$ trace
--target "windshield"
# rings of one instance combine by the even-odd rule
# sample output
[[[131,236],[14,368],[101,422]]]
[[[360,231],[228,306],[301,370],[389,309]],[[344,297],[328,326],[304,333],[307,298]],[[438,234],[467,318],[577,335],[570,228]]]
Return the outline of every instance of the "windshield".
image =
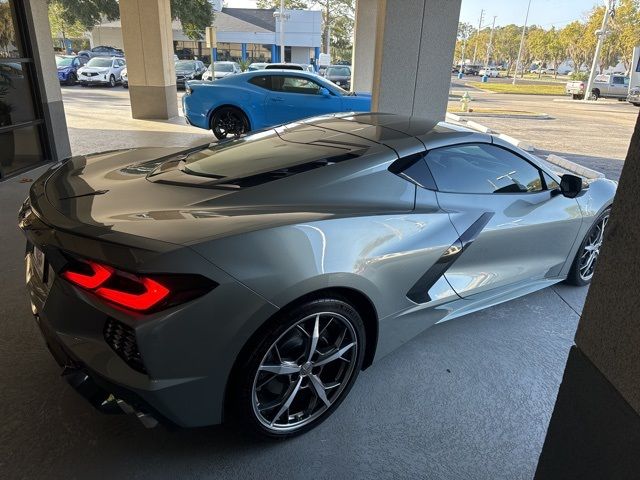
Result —
[[[107,58],[94,58],[90,60],[89,61],[86,66],[89,67],[111,67],[112,63],[112,60]]]
[[[58,67],[63,67],[70,66],[72,63],[74,58],[72,57],[64,57],[56,56],[56,63]]]
[[[233,65],[228,63],[216,62],[215,61],[214,66],[215,71],[220,72],[233,72]]]
[[[350,76],[351,74],[349,67],[341,66],[343,67],[329,67],[326,71],[326,75],[329,76]]]
[[[175,66],[176,70],[195,70],[195,63],[194,61],[184,60],[180,60],[175,63]]]

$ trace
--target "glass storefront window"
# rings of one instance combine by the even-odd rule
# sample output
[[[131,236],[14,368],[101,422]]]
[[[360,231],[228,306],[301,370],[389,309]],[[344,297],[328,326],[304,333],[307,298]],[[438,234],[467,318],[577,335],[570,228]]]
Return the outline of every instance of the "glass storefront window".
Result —
[[[41,140],[38,126],[28,126],[26,127],[18,128],[0,133],[0,178],[3,178],[17,171],[27,168],[44,160],[41,144]]]
[[[217,61],[240,61],[242,58],[242,48],[240,43],[231,43],[217,42]]]
[[[29,73],[29,68],[30,64],[19,62],[0,62],[0,127],[5,127],[22,123],[36,120],[31,91],[31,81]]]
[[[267,44],[261,44],[247,43],[247,58],[252,62],[271,62],[271,45]]]
[[[17,17],[13,0],[0,0],[0,58],[22,58],[24,54],[19,37],[16,32],[18,32],[16,19]]]

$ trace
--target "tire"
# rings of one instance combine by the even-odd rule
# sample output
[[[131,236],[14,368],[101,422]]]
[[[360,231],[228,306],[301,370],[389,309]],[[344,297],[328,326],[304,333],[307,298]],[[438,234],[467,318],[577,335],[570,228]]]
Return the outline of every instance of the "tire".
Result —
[[[214,135],[218,140],[222,140],[231,137],[237,138],[241,135],[249,131],[249,122],[247,117],[240,109],[233,107],[221,107],[213,113],[210,126]]]
[[[72,86],[76,84],[77,79],[76,75],[72,72],[68,75],[66,82],[65,82],[67,86]]]
[[[597,101],[600,97],[600,92],[598,89],[594,89],[591,94],[590,99]]]
[[[108,85],[110,88],[114,88],[115,87],[117,83],[114,75],[112,75],[109,77],[109,81]]]
[[[250,431],[257,435],[283,439],[299,435],[317,426],[332,414],[347,395],[361,370],[365,349],[365,332],[362,320],[357,311],[347,302],[338,298],[317,298],[280,313],[255,335],[244,350],[233,371],[227,402],[232,415]]]
[[[125,89],[128,89],[128,83],[122,83],[122,87]]]
[[[88,84],[85,82],[81,82],[81,87],[88,87]]]
[[[640,107],[640,103],[632,102],[632,106],[633,105],[637,107]]]
[[[577,94],[572,94],[572,99],[574,100],[578,100],[582,98],[582,96]]]
[[[566,280],[566,283],[577,286],[583,286],[587,285],[591,282],[604,236],[604,231],[608,222],[610,214],[610,208],[607,208],[594,222],[585,236],[577,252]],[[589,261],[589,252],[592,252],[593,258],[589,267],[586,266]]]

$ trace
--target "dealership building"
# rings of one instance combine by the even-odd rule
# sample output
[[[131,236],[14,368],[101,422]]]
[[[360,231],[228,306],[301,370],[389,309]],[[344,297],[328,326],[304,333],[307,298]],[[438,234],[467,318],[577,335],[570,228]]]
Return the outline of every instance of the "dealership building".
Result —
[[[213,25],[216,27],[217,45],[213,52],[214,60],[248,60],[258,62],[277,62],[282,61],[306,64],[319,57],[321,43],[322,15],[320,10],[285,10],[286,19],[284,32],[285,58],[280,59],[280,22],[276,20],[273,9],[223,8],[221,12],[216,12]],[[203,40],[193,40],[184,33],[179,20],[174,20],[172,26],[174,51],[182,58],[197,58],[209,63],[211,58],[211,52]],[[89,34],[90,46],[105,45],[124,49],[122,29],[120,20],[98,24]]]

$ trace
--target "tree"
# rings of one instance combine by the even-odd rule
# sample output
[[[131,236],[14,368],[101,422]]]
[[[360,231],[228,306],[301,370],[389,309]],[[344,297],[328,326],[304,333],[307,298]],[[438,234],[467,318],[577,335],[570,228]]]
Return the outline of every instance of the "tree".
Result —
[[[634,47],[640,44],[640,1],[636,0],[621,0],[619,5],[611,21],[611,29],[617,33],[617,38],[619,54],[626,70],[630,70],[632,56]]]
[[[84,34],[85,28],[78,20],[71,24],[66,21],[65,8],[61,2],[56,0],[49,3],[48,10],[48,15],[52,36],[59,39],[58,35],[62,36],[63,46],[66,50],[66,42],[67,38],[81,38]]]
[[[585,49],[584,43],[581,41],[585,34],[586,28],[584,24],[579,21],[575,21],[566,25],[559,33],[559,40],[564,49],[566,56],[570,59],[573,64],[573,68],[574,72],[579,72],[581,66],[587,61],[588,53]]]
[[[495,59],[499,59],[499,63],[507,63],[508,67],[507,76],[509,76],[512,68],[515,64],[518,55],[522,28],[514,24],[511,24],[500,28],[496,31],[493,50]]]
[[[470,23],[459,22],[458,26],[458,30],[456,43],[454,56],[454,60],[457,63],[462,63],[466,60],[462,57],[463,55],[463,49],[465,57],[468,53],[469,39],[473,33],[474,29],[473,25],[469,24]],[[460,62],[457,62],[457,59],[460,59]]]
[[[105,19],[112,22],[120,17],[118,0],[48,0],[59,2],[64,8],[64,19],[69,24],[80,23],[85,30],[90,30]],[[207,0],[171,0],[171,7],[172,17],[181,21],[183,30],[188,37],[195,40],[203,38],[205,28],[213,23],[214,15],[211,3]]]
[[[566,51],[560,37],[559,31],[552,27],[550,30],[546,31],[546,51],[547,57],[551,59],[554,67],[554,78],[557,78],[558,71],[558,67],[565,57]]]
[[[296,10],[304,10],[309,7],[308,2],[304,0],[285,0],[285,9]],[[256,4],[257,8],[264,9],[280,9],[280,0],[257,0]]]
[[[9,4],[4,2],[0,4],[0,48],[5,49],[8,45],[12,44],[15,38],[15,34],[13,24],[13,19]],[[1,53],[0,56],[4,56]]]

